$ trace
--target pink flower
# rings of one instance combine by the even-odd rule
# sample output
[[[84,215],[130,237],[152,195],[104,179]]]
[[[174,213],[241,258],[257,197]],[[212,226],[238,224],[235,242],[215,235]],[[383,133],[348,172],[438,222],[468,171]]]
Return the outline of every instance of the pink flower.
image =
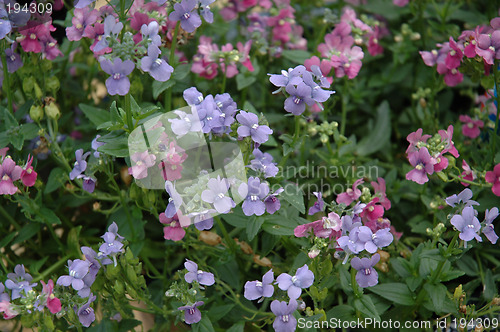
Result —
[[[344,22],[340,22],[342,23],[337,24],[334,30],[330,33],[325,35],[325,43],[318,45],[318,50],[324,58],[329,58],[333,55],[338,55],[342,53],[348,49],[354,44],[354,40],[351,35],[351,26]]]
[[[463,57],[463,53],[456,42],[454,41],[452,37],[450,37],[449,41],[449,45],[451,49],[448,53],[445,62],[447,68],[450,69],[458,68],[460,65]]]
[[[386,187],[385,180],[380,177],[376,180],[379,182],[373,182],[372,180],[371,184],[375,191],[375,195],[380,198],[379,199],[380,204],[384,207],[385,210],[389,210],[391,207],[391,203],[389,199],[387,198],[386,193]]]
[[[430,175],[434,173],[434,165],[437,161],[431,157],[426,147],[422,147],[418,152],[411,153],[408,157],[410,164],[415,168],[406,174],[406,179],[413,181],[419,184],[423,184],[429,181],[427,175]]]
[[[393,0],[393,4],[397,6],[402,7],[406,6],[409,2],[409,0]]]
[[[28,156],[28,161],[21,174],[21,179],[24,185],[28,187],[30,187],[34,185],[36,181],[37,177],[37,172],[35,172],[33,167],[31,165],[33,160],[33,156]]]
[[[432,158],[435,160],[434,168],[434,172],[439,172],[447,168],[449,164],[449,160],[445,157],[443,155],[444,152],[442,152],[435,157]]]
[[[133,162],[133,166],[129,168],[129,172],[134,178],[138,179],[142,179],[148,177],[147,169],[155,165],[156,156],[152,154],[150,155],[147,150],[144,152],[138,152],[134,153],[131,157],[131,161]]]
[[[359,216],[365,220],[371,221],[375,221],[382,217],[384,213],[384,207],[381,205],[376,203],[379,203],[379,198],[375,197],[367,204]]]
[[[311,57],[311,58],[304,61],[304,66],[305,66],[307,70],[312,72],[312,66],[318,66],[320,69],[321,73],[327,80],[331,85],[333,82],[333,77],[329,76],[333,65],[332,64],[330,60],[324,59],[321,60],[316,56]]]
[[[59,299],[53,294],[54,283],[52,279],[50,279],[46,285],[43,280],[41,282],[43,286],[42,294],[47,297],[46,298],[46,302],[45,304],[46,306],[52,314],[58,313],[61,309],[61,303]]]
[[[361,48],[355,45],[352,49],[346,50],[343,54],[331,56],[331,62],[335,71],[336,77],[340,78],[346,76],[350,79],[355,78],[358,74],[361,68],[362,64],[361,60],[365,56]]]
[[[423,131],[420,127],[416,132],[412,132],[407,136],[407,140],[410,144],[406,151],[407,154],[414,153],[412,152],[416,152],[419,150],[418,143],[423,142],[421,143],[426,143],[427,141],[431,136],[432,135],[424,135],[422,136]]]
[[[492,184],[492,191],[496,196],[500,196],[500,163],[495,166],[493,171],[490,171],[486,172],[485,179],[487,182]]]
[[[162,175],[165,181],[172,181],[180,179],[182,177],[181,174],[183,168],[182,163],[186,160],[187,156],[184,152],[184,150],[176,146],[174,142],[170,142],[169,150],[166,155],[158,166],[162,171]]]
[[[253,64],[251,62],[249,57],[249,53],[251,48],[252,42],[252,40],[248,40],[244,45],[240,42],[237,43],[237,48],[240,53],[241,59],[239,60],[241,64],[247,68],[250,72],[253,72],[254,70]]]
[[[18,37],[18,42],[20,38],[20,43],[24,51],[27,52],[42,53],[42,45],[41,41],[46,40],[49,35],[50,37],[50,32],[48,27],[44,24],[38,24],[33,21],[29,21],[25,28],[19,32],[24,36],[19,38]]]
[[[442,141],[445,145],[445,149],[440,153],[445,154],[443,153],[448,152],[454,156],[455,158],[459,158],[459,154],[457,150],[454,145],[454,143],[452,140],[454,128],[450,124],[446,131],[444,130],[439,130],[438,132],[442,139]]]
[[[9,157],[6,157],[0,165],[0,195],[14,195],[19,189],[12,183],[15,181],[20,180],[23,169],[19,166]]]
[[[339,204],[344,204],[348,206],[354,201],[358,199],[361,195],[361,191],[357,187],[364,182],[363,179],[357,179],[352,186],[352,188],[353,189],[349,188],[345,192],[338,195],[336,201]]]
[[[269,27],[272,27],[273,40],[278,41],[285,43],[290,40],[290,32],[292,32],[292,27],[290,21],[295,18],[293,14],[294,10],[291,6],[287,8],[282,8],[277,16],[271,17],[268,18],[267,23]]]
[[[302,225],[297,226],[294,231],[294,235],[297,237],[305,237],[309,235],[311,230],[313,231],[314,235],[319,238],[336,238],[340,237],[341,233],[342,222],[339,216],[333,212],[329,212],[328,216],[316,221]]]
[[[464,171],[461,175],[463,179],[470,181],[474,181],[477,178],[475,174],[465,160],[463,160],[462,163],[462,168]],[[461,184],[467,187],[470,184],[462,182],[461,183]]]
[[[3,312],[3,318],[5,319],[9,319],[13,318],[18,315],[18,313],[14,307],[10,302],[6,301],[2,301],[1,303],[0,301],[0,312]]]
[[[464,123],[462,126],[462,133],[463,135],[472,139],[477,138],[480,134],[480,130],[484,125],[483,121],[481,120],[474,120],[470,117],[467,115],[459,115],[459,120]]]
[[[164,238],[168,240],[179,241],[183,239],[186,233],[181,224],[178,215],[179,211],[171,218],[166,217],[165,213],[160,213],[159,218],[160,222],[168,225],[164,229]],[[182,217],[189,219],[187,217]],[[187,224],[189,225],[189,220]]]

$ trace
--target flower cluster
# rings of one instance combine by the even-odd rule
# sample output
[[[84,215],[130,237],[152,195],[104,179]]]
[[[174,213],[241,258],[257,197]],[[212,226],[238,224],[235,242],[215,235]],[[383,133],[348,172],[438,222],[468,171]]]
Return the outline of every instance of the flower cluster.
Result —
[[[275,292],[274,285],[278,285],[279,290],[286,291],[290,299],[288,305],[286,301],[273,300],[271,303],[271,310],[276,316],[273,326],[276,331],[294,331],[296,327],[297,322],[293,314],[296,310],[298,306],[297,300],[300,296],[303,289],[309,288],[314,282],[314,273],[310,271],[307,264],[297,269],[294,277],[286,273],[281,273],[274,282],[274,273],[272,269],[264,274],[261,281],[247,281],[244,287],[244,297],[249,300],[260,300],[257,302],[261,302],[266,298],[271,298]]]
[[[490,210],[486,210],[484,219],[482,223],[480,223],[477,217],[478,212],[474,209],[473,205],[478,206],[479,203],[471,199],[473,195],[472,191],[469,189],[465,189],[457,195],[456,194],[446,198],[446,203],[450,206],[456,208],[455,214],[451,218],[450,223],[459,233],[459,238],[464,241],[464,247],[466,248],[469,241],[475,239],[479,242],[483,242],[479,234],[480,233],[484,234],[489,241],[493,244],[497,243],[498,237],[494,230],[493,220],[499,215],[499,211],[497,207],[494,207]]]
[[[91,155],[91,151],[84,153],[83,149],[79,149],[75,151],[75,156],[76,160],[73,168],[69,175],[70,180],[79,179],[83,179],[82,187],[86,192],[92,193],[94,192],[97,180],[94,175],[93,167],[88,166],[87,158]],[[103,146],[105,143],[98,141],[99,135],[92,141],[92,148],[94,151],[91,158],[93,166],[97,163],[100,158],[100,153],[97,151],[98,147]]]
[[[311,66],[311,71],[307,70],[305,66],[300,65],[294,68],[289,68],[288,71],[282,70],[281,74],[269,74],[271,83],[280,88],[272,93],[277,93],[281,91],[288,97],[284,103],[284,109],[288,112],[294,115],[300,115],[306,110],[306,105],[310,107],[317,105],[322,111],[322,103],[329,99],[330,95],[335,91],[324,90],[323,88],[330,88],[330,83],[324,77],[320,67],[316,65]],[[318,84],[315,80],[319,82]]]
[[[19,188],[13,183],[21,179],[22,184],[27,187],[31,187],[36,183],[37,175],[32,165],[33,157],[29,155],[26,164],[22,167],[16,164],[11,157],[7,154],[8,148],[2,148],[0,151],[0,195],[13,195],[17,193]]]
[[[213,23],[213,14],[210,9],[209,5],[216,0],[183,0],[179,3],[174,3],[174,11],[170,13],[169,20],[175,22],[180,21],[180,25],[182,29],[189,33],[193,33],[201,24],[201,19],[199,13],[207,23]],[[165,0],[158,0],[158,4],[162,5],[167,1]]]
[[[414,132],[408,135],[407,139],[410,144],[406,151],[408,159],[413,169],[407,173],[406,178],[419,184],[424,184],[429,180],[428,176],[436,172],[440,172],[448,167],[449,161],[444,154],[449,152],[453,157],[458,158],[459,154],[454,145],[452,139],[454,126],[450,125],[447,130],[439,130],[437,134],[432,137],[429,135],[422,135],[423,131],[421,128]]]
[[[500,17],[496,17],[490,21],[490,26],[478,26],[473,30],[466,30],[462,32],[457,41],[450,37],[449,41],[441,44],[437,44],[439,50],[425,51],[421,51],[420,53],[425,64],[432,67],[436,65],[438,74],[444,75],[444,81],[449,86],[455,86],[463,81],[463,73],[459,71],[461,66],[470,67],[475,67],[479,60],[484,66],[480,71],[488,74],[496,59],[500,59],[500,27]]]

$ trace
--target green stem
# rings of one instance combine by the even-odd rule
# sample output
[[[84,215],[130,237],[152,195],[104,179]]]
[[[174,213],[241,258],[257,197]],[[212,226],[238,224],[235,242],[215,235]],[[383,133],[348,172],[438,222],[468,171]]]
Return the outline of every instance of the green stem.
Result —
[[[54,271],[56,270],[68,260],[71,256],[72,255],[67,255],[63,257],[54,264],[50,265],[49,267],[44,270],[45,271],[33,279],[33,282],[39,281],[44,279]]]
[[[231,287],[221,280],[220,279],[216,279],[216,285],[220,285],[228,291],[232,296],[232,298],[236,304],[246,311],[252,313],[256,315],[270,316],[274,316],[273,315],[272,313],[258,311],[253,309],[249,308],[242,303],[241,302],[238,297],[234,292]]]
[[[162,279],[163,277],[162,275],[151,262],[148,257],[143,257],[143,260],[146,265],[151,271],[154,275],[154,277],[158,279]]]
[[[359,298],[363,295],[362,294],[359,289],[356,279],[357,270],[351,267],[351,282],[355,297]]]
[[[496,114],[495,127],[494,131],[492,135],[491,147],[492,155],[492,165],[494,165],[496,144],[498,132],[500,112],[499,113],[498,109],[500,106],[500,92],[498,88],[498,65],[499,65],[497,61],[494,62],[494,67],[493,71],[495,84],[494,85],[496,89],[497,95],[496,99],[497,103],[497,110]]]
[[[8,107],[9,111],[13,114],[14,113],[13,109],[12,90],[11,92],[10,75],[11,75],[8,71],[7,65],[7,61],[5,51],[2,52],[1,60],[3,68],[3,75],[4,77],[3,88],[7,95]]]
[[[229,235],[223,223],[220,219],[219,216],[214,217],[214,218],[216,221],[223,234],[223,236],[231,252],[236,253],[237,249],[237,246],[235,242]]]
[[[46,223],[46,225],[54,240],[56,242],[60,249],[64,251],[65,250],[64,246],[60,241],[56,234],[55,233],[53,228],[51,224],[50,223]]]
[[[130,133],[134,130],[133,121],[131,110],[131,97],[130,93],[129,93],[125,95],[124,100],[124,106],[126,113],[126,115],[127,125],[129,133]]]
[[[1,214],[17,229],[15,230],[20,230],[21,228],[21,227],[7,212],[3,207],[3,206],[0,205],[0,214]]]
[[[292,144],[292,148],[295,148],[295,146],[299,138],[300,134],[300,118],[299,116],[295,116],[295,131],[293,137]],[[285,165],[292,152],[289,152],[287,155],[282,158],[278,166],[279,169],[282,169]]]
[[[172,41],[169,58],[169,63],[174,69],[175,71],[175,64],[174,66],[175,58],[175,51],[177,44],[177,38],[180,26],[180,21],[178,21],[175,27],[174,33],[173,34]],[[165,95],[165,106],[164,104],[165,111],[170,111],[172,107],[171,102],[172,104],[172,87],[169,87]]]
[[[458,182],[461,182],[477,186],[482,187],[491,187],[491,185],[487,184],[478,183],[476,182],[464,179],[460,176],[455,176],[457,175],[450,174],[450,177],[454,180]]]

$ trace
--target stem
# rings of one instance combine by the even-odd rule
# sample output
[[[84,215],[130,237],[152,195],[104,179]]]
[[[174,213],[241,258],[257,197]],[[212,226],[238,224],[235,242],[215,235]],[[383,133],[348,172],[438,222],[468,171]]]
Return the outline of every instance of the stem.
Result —
[[[297,142],[300,135],[300,118],[299,116],[295,116],[295,130],[292,142],[292,146],[294,149]],[[285,164],[292,152],[289,152],[288,154],[283,157],[278,166],[279,169],[283,168]]]
[[[224,225],[218,216],[214,217],[214,218],[216,221],[223,234],[225,240],[228,246],[233,253],[236,253],[237,249],[237,246],[233,239],[230,237]]]
[[[180,21],[178,21],[175,27],[172,39],[172,41],[169,58],[169,63],[174,69],[175,71],[174,61],[175,63],[175,51],[177,44],[177,36],[179,31],[180,25]],[[170,111],[171,109],[172,91],[172,87],[169,87],[165,96],[165,106],[164,104],[165,111]]]
[[[17,229],[15,230],[20,230],[21,228],[21,227],[7,212],[3,207],[3,206],[0,205],[0,214],[1,214]]]
[[[500,113],[498,110],[500,106],[500,95],[498,89],[498,64],[496,60],[494,63],[495,68],[493,69],[494,79],[494,85],[496,92],[497,111],[496,113],[495,128],[492,137],[491,147],[492,155],[492,165],[494,165],[495,156],[495,152],[497,136],[499,124],[499,119]]]
[[[355,297],[360,298],[362,294],[359,289],[356,279],[356,276],[357,270],[351,267],[351,282]]]
[[[55,270],[57,269],[63,264],[72,256],[70,255],[66,255],[55,263],[49,266],[48,268],[44,270],[44,272],[37,276],[37,277],[33,279],[33,283],[34,282],[44,279]]]
[[[342,111],[341,126],[340,133],[343,137],[345,134],[346,120],[347,114],[348,90],[349,90],[348,86],[348,82],[346,79],[344,85],[344,90],[342,96],[342,101],[341,105]]]
[[[130,134],[133,130],[134,129],[132,116],[131,111],[131,96],[129,93],[125,95],[124,104],[125,109],[126,113],[127,126]]]
[[[231,287],[221,280],[220,279],[216,279],[216,284],[220,285],[228,291],[232,296],[236,304],[246,311],[254,314],[257,315],[257,314],[267,316],[273,316],[273,314],[271,313],[258,311],[253,309],[249,308],[242,303],[241,302],[238,297],[234,292]]]
[[[3,68],[3,77],[4,75],[3,89],[6,91],[8,103],[8,107],[9,111],[13,114],[14,113],[13,108],[12,94],[10,80],[10,75],[11,75],[8,71],[7,65],[7,61],[5,51],[4,49],[2,52],[1,60]]]

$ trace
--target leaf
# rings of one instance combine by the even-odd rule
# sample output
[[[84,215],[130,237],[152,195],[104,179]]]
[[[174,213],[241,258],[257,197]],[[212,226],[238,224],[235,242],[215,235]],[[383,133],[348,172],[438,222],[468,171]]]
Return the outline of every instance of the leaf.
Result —
[[[242,321],[240,322],[239,322],[230,327],[226,332],[244,332],[245,324],[246,323]]]
[[[45,194],[49,194],[56,190],[63,185],[65,181],[65,177],[64,176],[65,172],[63,169],[59,168],[54,168],[49,175],[45,188],[44,192]]]
[[[371,132],[366,136],[359,142],[357,147],[357,151],[359,155],[364,156],[371,154],[378,151],[384,147],[389,141],[391,133],[390,111],[388,102],[384,101],[377,109],[376,121]]]
[[[215,332],[215,331],[209,317],[206,315],[202,315],[202,318],[200,322],[192,325],[192,331],[195,332]]]
[[[250,86],[256,81],[256,77],[254,76],[245,75],[244,73],[239,73],[236,77],[237,88],[238,90],[242,90]]]
[[[244,215],[242,211],[241,206],[237,206],[234,210],[233,208],[233,213],[227,214],[225,214],[221,216],[224,221],[233,226],[239,228],[247,228],[248,219],[250,219],[248,217]]]
[[[175,84],[175,81],[172,79],[169,80],[164,82],[157,81],[155,80],[152,85],[152,90],[153,98],[156,99],[158,98],[160,94],[171,87]]]
[[[98,108],[81,103],[79,107],[86,116],[95,126],[99,126],[104,123],[108,121],[110,121],[110,113],[106,110],[99,108]]]
[[[191,66],[188,64],[183,64],[176,66],[172,75],[172,78],[176,81],[183,81],[189,73],[190,71]]]
[[[250,217],[247,223],[246,231],[247,235],[249,241],[252,241],[259,231],[265,219],[263,217],[257,218],[255,216],[251,216],[253,217]]]
[[[368,318],[372,318],[376,320],[380,321],[380,317],[375,306],[373,302],[369,296],[365,294],[363,294],[361,298],[357,299],[355,299],[354,303],[354,307],[362,313]]]
[[[59,218],[54,212],[54,211],[45,207],[42,207],[39,212],[35,217],[35,219],[44,223],[51,224],[61,224],[61,220]]]
[[[348,305],[337,305],[328,311],[326,314],[328,320],[335,318],[339,320],[340,321],[354,321],[355,319],[355,309],[352,307]]]
[[[23,242],[29,239],[35,235],[40,229],[41,228],[41,224],[37,223],[30,223],[26,225],[18,232],[18,234],[16,238],[13,242],[12,244]]]
[[[12,241],[16,234],[14,231],[3,238],[0,242],[0,249],[5,247]]]
[[[18,123],[17,121],[7,108],[3,108],[2,106],[3,112],[3,114],[2,119],[5,124],[4,129],[5,127],[5,131],[14,127],[18,127]]]
[[[25,123],[27,124],[22,124],[20,127],[20,132],[25,140],[30,140],[38,136],[38,126],[34,123]]]
[[[124,131],[116,131],[105,135],[99,138],[99,141],[106,143],[105,145],[99,147],[98,151],[117,157],[128,157],[129,155],[128,140],[126,135]]]
[[[282,56],[287,59],[297,64],[303,64],[305,60],[311,58],[311,53],[307,51],[303,50],[285,50],[282,52]]]
[[[208,316],[217,321],[224,317],[225,316],[234,308],[235,304],[224,304],[226,305],[212,306],[208,312]]]
[[[445,286],[441,283],[435,284],[426,283],[425,285],[424,283],[424,288],[429,296],[433,304],[434,308],[437,312],[443,312],[443,305],[447,290]]]
[[[288,202],[294,207],[295,207],[300,213],[305,214],[304,195],[302,191],[296,184],[289,182],[283,186],[284,190],[281,196],[284,200]]]
[[[491,301],[496,294],[498,293],[498,289],[495,287],[495,283],[493,275],[491,270],[487,269],[485,273],[483,289],[483,296],[487,301]]]
[[[261,228],[266,232],[273,235],[282,235],[289,236],[294,234],[294,228],[300,224],[296,222],[293,222],[292,218],[285,217],[281,215],[272,215],[264,217],[264,223]]]
[[[413,298],[412,294],[409,290],[406,284],[400,283],[385,283],[387,284],[382,284],[371,287],[367,289],[378,295],[397,304],[409,306],[413,305],[416,302]]]

